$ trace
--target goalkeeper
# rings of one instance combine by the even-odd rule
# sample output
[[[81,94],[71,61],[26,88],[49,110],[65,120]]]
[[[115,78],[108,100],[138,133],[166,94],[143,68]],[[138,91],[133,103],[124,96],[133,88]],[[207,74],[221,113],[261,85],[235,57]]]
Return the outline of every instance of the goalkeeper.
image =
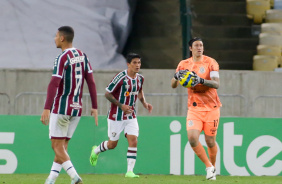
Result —
[[[215,167],[217,150],[216,137],[220,114],[220,108],[222,105],[219,99],[217,92],[220,83],[219,78],[219,65],[213,58],[203,55],[204,48],[201,38],[196,38],[189,40],[189,48],[192,53],[192,57],[181,61],[178,65],[174,76],[171,81],[171,87],[175,89],[178,85],[180,79],[183,78],[187,71],[192,71],[193,73],[191,86],[188,90],[188,108],[186,126],[189,142],[195,153],[205,165],[207,174],[205,179],[212,180],[216,180],[216,174]],[[199,141],[200,132],[204,131],[207,144],[209,159],[203,147]]]

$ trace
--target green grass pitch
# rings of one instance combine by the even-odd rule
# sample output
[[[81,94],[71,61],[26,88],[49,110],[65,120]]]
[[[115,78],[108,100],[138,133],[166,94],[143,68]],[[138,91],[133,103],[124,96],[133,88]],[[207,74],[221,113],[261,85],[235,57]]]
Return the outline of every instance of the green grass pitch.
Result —
[[[205,176],[191,176],[159,175],[140,175],[140,178],[125,178],[124,175],[112,174],[114,175],[106,174],[83,174],[81,175],[84,184],[92,184],[96,183],[103,184],[155,184],[194,184],[203,183],[230,184],[238,183],[239,184],[282,184],[282,176],[249,176],[245,177],[233,176],[217,176],[217,181],[209,181],[205,180]],[[45,180],[48,175],[46,174],[0,174],[0,184],[44,184]],[[55,184],[70,184],[70,177],[66,174],[60,174]]]

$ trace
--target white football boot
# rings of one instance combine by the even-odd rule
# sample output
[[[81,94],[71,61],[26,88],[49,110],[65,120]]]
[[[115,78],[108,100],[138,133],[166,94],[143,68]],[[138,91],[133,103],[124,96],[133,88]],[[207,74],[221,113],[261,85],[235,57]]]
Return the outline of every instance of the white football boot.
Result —
[[[216,171],[214,167],[215,166],[211,166],[211,167],[206,168],[207,176],[206,174],[206,179],[209,180],[216,180]]]
[[[52,180],[47,178],[44,184],[55,184],[55,180]]]
[[[82,184],[83,183],[81,178],[77,175],[72,179],[71,184]]]

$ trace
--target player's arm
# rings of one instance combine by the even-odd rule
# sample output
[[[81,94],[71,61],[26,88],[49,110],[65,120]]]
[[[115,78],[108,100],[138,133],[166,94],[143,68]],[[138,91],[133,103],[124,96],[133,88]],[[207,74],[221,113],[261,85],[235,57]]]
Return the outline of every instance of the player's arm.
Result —
[[[96,126],[98,126],[98,118],[97,101],[97,93],[96,86],[93,75],[92,76],[92,72],[85,74],[85,77],[88,87],[90,95],[92,106],[91,112],[91,116],[93,116],[94,117]]]
[[[218,77],[212,77],[211,80],[204,80],[204,81],[203,85],[208,86],[208,87],[218,89],[220,85],[220,81]]]
[[[133,112],[132,109],[132,107],[127,105],[121,104],[111,93],[107,91],[105,94],[106,99],[112,103],[113,104],[117,106],[123,111],[124,111],[125,114],[129,114]]]
[[[40,121],[41,119],[41,121],[44,125],[48,125],[49,124],[50,112],[51,109],[53,104],[54,98],[56,94],[58,88],[61,81],[61,79],[60,77],[52,76],[51,80],[48,86],[47,92],[47,96],[43,112],[42,113]]]
[[[172,88],[176,88],[178,85],[178,80],[177,80],[174,78],[172,78],[171,81],[171,86]]]
[[[211,80],[204,79],[199,77],[194,71],[193,73],[194,75],[192,79],[193,80],[192,87],[194,87],[199,84],[201,84],[209,87],[212,88],[218,89],[219,87],[220,82],[219,79],[219,72],[217,71],[211,71],[210,74]]]
[[[178,82],[181,78],[181,76],[182,78],[184,74],[185,75],[187,71],[190,71],[187,69],[185,70],[179,70],[175,73],[173,78],[171,80],[171,86],[172,88],[176,88],[177,87],[179,82]]]
[[[153,108],[154,107],[150,104],[146,102],[144,94],[142,89],[141,89],[138,94],[138,98],[143,105],[145,109],[147,109],[149,113],[151,113]]]

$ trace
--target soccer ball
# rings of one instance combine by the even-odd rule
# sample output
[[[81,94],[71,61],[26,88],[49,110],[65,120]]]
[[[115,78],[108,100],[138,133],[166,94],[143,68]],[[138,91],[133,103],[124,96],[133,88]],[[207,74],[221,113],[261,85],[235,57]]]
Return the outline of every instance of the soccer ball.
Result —
[[[179,81],[179,82],[183,87],[188,88],[193,87],[191,86],[193,81],[192,79],[194,76],[194,74],[192,72],[188,71],[187,71],[185,75],[183,75],[183,76]]]

